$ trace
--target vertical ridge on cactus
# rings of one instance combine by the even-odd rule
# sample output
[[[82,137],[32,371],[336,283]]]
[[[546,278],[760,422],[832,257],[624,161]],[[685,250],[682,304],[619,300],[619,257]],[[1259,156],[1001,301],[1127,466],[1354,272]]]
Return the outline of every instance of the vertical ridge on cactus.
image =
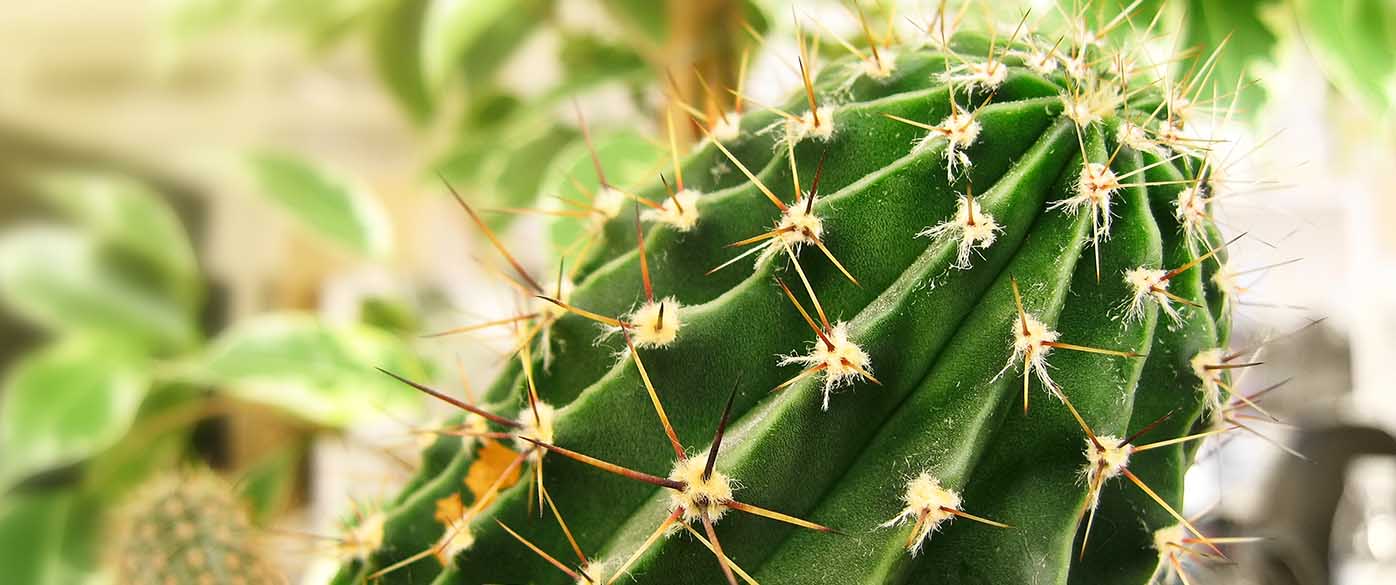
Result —
[[[1182,479],[1199,442],[1235,427],[1234,407],[1259,408],[1233,388],[1229,370],[1254,364],[1226,357],[1228,289],[1218,285],[1227,248],[1210,219],[1211,142],[1180,139],[1182,100],[1194,104],[1203,84],[1189,81],[1181,93],[1109,46],[1105,28],[1061,41],[1033,33],[1026,17],[1011,34],[948,32],[966,25],[963,14],[939,14],[922,44],[878,40],[862,19],[869,48],[816,68],[800,38],[803,87],[782,105],[732,116],[695,115],[707,138],[681,159],[669,133],[673,169],[634,194],[636,213],[607,213],[582,257],[569,259],[572,289],[544,289],[490,232],[486,234],[527,288],[548,305],[507,322],[524,332],[517,356],[477,405],[459,402],[419,381],[402,381],[460,406],[472,431],[441,437],[424,452],[422,471],[386,512],[381,547],[346,564],[336,583],[680,583],[1147,583],[1156,572],[1179,569],[1178,542],[1210,547],[1239,540],[1201,534],[1180,514]],[[513,437],[518,454],[506,469],[479,454]],[[498,473],[489,490],[471,488],[465,478]],[[681,442],[713,433],[712,445]]]

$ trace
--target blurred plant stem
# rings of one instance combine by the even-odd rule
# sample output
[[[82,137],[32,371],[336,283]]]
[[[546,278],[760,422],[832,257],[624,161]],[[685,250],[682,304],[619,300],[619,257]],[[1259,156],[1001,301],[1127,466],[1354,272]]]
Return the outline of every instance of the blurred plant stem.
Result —
[[[710,115],[731,110],[737,97],[725,88],[736,88],[744,48],[750,46],[752,41],[746,31],[748,2],[744,0],[667,0],[670,34],[660,63],[674,79],[674,87],[669,88],[667,105],[660,113],[673,117],[680,147],[701,137],[695,123],[681,124],[682,120],[690,120],[689,114],[674,100],[678,100]],[[712,91],[704,91],[704,80]],[[666,121],[660,118],[659,123],[662,129]]]

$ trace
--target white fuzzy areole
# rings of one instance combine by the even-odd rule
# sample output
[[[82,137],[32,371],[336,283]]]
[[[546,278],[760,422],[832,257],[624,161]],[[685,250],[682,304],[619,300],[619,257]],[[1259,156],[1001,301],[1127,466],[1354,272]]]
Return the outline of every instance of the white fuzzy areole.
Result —
[[[807,197],[803,197],[787,207],[776,227],[780,233],[778,238],[786,244],[795,247],[817,240],[822,236],[822,219],[808,209]]]
[[[626,316],[623,320],[629,324],[628,332],[634,345],[638,348],[657,348],[664,347],[674,341],[682,324],[680,317],[681,304],[673,296],[654,301],[647,301]],[[661,308],[663,309],[663,320],[659,320]]]
[[[1221,264],[1211,278],[1214,285],[1220,290],[1225,292],[1229,296],[1236,296],[1245,293],[1247,288],[1240,283],[1238,279],[1238,275],[1225,264]]]
[[[1103,163],[1092,162],[1083,166],[1076,187],[1078,196],[1098,205],[1108,205],[1109,198],[1122,187],[1115,172]]]
[[[1083,56],[1079,55],[1075,57],[1064,57],[1062,60],[1066,74],[1071,78],[1077,80],[1083,80],[1087,78],[1090,73],[1090,68]]]
[[[1195,242],[1204,236],[1204,229],[1208,219],[1207,208],[1207,198],[1202,194],[1197,186],[1189,186],[1179,191],[1175,203],[1175,218],[1180,222],[1183,232],[1188,238],[1190,242]]]
[[[1159,552],[1161,557],[1166,555],[1172,551],[1172,549],[1182,546],[1187,536],[1186,530],[1182,524],[1175,524],[1156,530],[1153,534],[1153,546],[1156,551]]]
[[[1001,86],[1006,79],[1008,72],[1008,67],[999,59],[991,59],[981,62],[972,62],[959,65],[949,71],[940,75],[940,79],[944,82],[952,84],[963,84],[966,90],[973,90],[977,88],[992,90]]]
[[[1111,212],[1112,196],[1122,187],[1116,174],[1105,164],[1092,162],[1083,165],[1079,173],[1075,187],[1076,195],[1050,204],[1047,209],[1063,208],[1066,212],[1074,215],[1086,208],[1092,215],[1092,243],[1107,239],[1110,233],[1113,216]]]
[[[610,563],[602,560],[593,560],[580,567],[583,575],[578,578],[575,585],[599,585],[608,582],[608,576],[611,571]]]
[[[822,141],[826,141],[831,138],[835,130],[832,106],[821,106],[816,109],[818,116],[818,123],[816,123],[814,113],[807,111],[802,114],[796,119],[787,119],[785,125],[785,144],[791,146],[802,142],[805,138],[812,137]]]
[[[953,511],[960,511],[962,503],[961,498],[956,491],[943,487],[938,479],[926,472],[922,472],[907,483],[902,499],[904,509],[896,516],[881,525],[883,528],[911,523],[919,525],[917,532],[908,543],[908,550],[914,555],[918,553],[920,548],[941,525],[954,517]]]
[[[1051,379],[1046,360],[1053,347],[1048,344],[1057,340],[1060,334],[1050,328],[1030,313],[1025,313],[1015,318],[1013,325],[1013,336],[1014,340],[1013,353],[1009,361],[1009,367],[1026,361],[1027,365],[1024,375],[1035,374],[1045,388],[1051,391],[1055,385]]]
[[[714,140],[724,143],[730,142],[740,137],[741,133],[741,115],[735,112],[726,112],[725,114],[718,116],[709,133]]]
[[[521,409],[516,419],[520,426],[518,430],[518,436],[532,439],[545,443],[552,443],[554,439],[554,425],[556,417],[556,408],[540,400],[536,404],[537,416],[534,415],[534,407],[526,405]],[[527,441],[517,438],[516,443],[520,449],[530,451],[530,460],[536,461],[544,455],[546,451]]]
[[[1156,269],[1144,267],[1127,270],[1123,279],[1133,292],[1125,313],[1127,319],[1132,320],[1142,319],[1149,301],[1153,302],[1176,323],[1181,323],[1181,316],[1166,293],[1170,282],[1166,278],[1168,271],[1161,269]]]
[[[1210,348],[1198,352],[1190,361],[1193,372],[1202,382],[1203,403],[1208,408],[1214,411],[1219,409],[1222,405],[1222,395],[1221,391],[1222,379],[1222,370],[1210,368],[1225,364],[1225,351],[1219,348]]]
[[[548,295],[556,295],[556,300],[567,304],[576,285],[571,279],[564,276],[560,283],[555,280],[546,284],[542,289]],[[534,311],[546,317],[557,318],[567,313],[567,309],[547,300],[534,298]],[[518,332],[521,337],[528,334],[527,328],[519,328]]]
[[[958,240],[957,258],[953,266],[959,269],[968,269],[971,264],[972,251],[976,249],[983,250],[991,246],[1002,229],[994,220],[992,215],[983,212],[979,201],[963,197],[959,202],[955,216],[944,222],[922,230],[917,235],[934,239],[951,238]]]
[[[826,333],[829,343],[818,337],[812,342],[812,348],[809,354],[802,356],[789,356],[781,359],[780,365],[799,364],[806,367],[823,366],[822,409],[828,410],[830,395],[833,390],[850,384],[865,373],[871,373],[869,356],[855,343],[848,338],[847,326],[846,322],[838,322]]]
[[[1117,134],[1117,141],[1135,150],[1143,152],[1151,152],[1159,150],[1158,145],[1149,137],[1147,132],[1144,127],[1126,120],[1121,120]]]
[[[666,224],[681,232],[688,232],[695,226],[699,219],[699,211],[697,205],[700,194],[696,191],[686,188],[661,201],[659,209],[648,209],[642,212],[642,219],[649,221],[655,221]]]
[[[1028,53],[1019,53],[1025,64],[1029,69],[1040,75],[1048,75],[1053,73],[1057,70],[1059,65],[1058,60],[1052,53],[1046,51],[1039,50]]]
[[[1079,93],[1063,93],[1058,96],[1064,107],[1064,114],[1071,119],[1079,126],[1083,128],[1101,120],[1116,110],[1120,104],[1121,98],[1116,87],[1109,85],[1104,85],[1096,87],[1088,87]]]
[[[726,503],[732,501],[733,487],[731,479],[719,471],[714,469],[710,477],[705,480],[703,475],[706,464],[706,455],[691,457],[677,461],[667,478],[683,483],[685,488],[678,490],[670,490],[670,511],[683,508],[683,521],[688,522],[699,520],[705,513],[712,522],[719,520],[727,511]]]
[[[606,217],[606,219],[611,219],[617,217],[623,209],[628,198],[624,193],[608,185],[599,188],[593,199],[593,207]]]
[[[937,131],[955,148],[964,149],[973,145],[980,135],[983,128],[972,113],[957,109],[946,117],[937,127]]]
[[[886,50],[880,50],[879,58],[875,59],[870,57],[862,60],[861,65],[862,71],[865,76],[871,79],[878,80],[884,80],[890,77],[895,71],[896,66],[895,62],[896,58],[896,54]]]
[[[1085,439],[1086,443],[1085,453],[1088,461],[1085,471],[1087,485],[1098,485],[1119,475],[1127,468],[1133,449],[1132,445],[1123,444],[1123,439],[1109,435],[1100,435],[1095,438],[1100,444],[1099,446],[1089,438]]]

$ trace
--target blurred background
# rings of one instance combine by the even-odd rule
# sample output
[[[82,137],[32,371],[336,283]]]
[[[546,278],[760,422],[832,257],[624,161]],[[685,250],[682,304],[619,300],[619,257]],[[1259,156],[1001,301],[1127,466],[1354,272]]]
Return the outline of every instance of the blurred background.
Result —
[[[792,31],[797,19],[830,56],[865,42],[851,3],[828,0],[0,0],[0,576],[17,585],[117,583],[108,550],[124,504],[161,477],[210,469],[248,510],[255,554],[290,582],[322,583],[336,563],[334,540],[345,521],[396,492],[442,410],[371,370],[379,365],[465,393],[488,382],[515,338],[507,325],[437,338],[426,334],[510,315],[520,299],[499,276],[487,244],[446,194],[443,178],[473,201],[531,270],[541,274],[576,247],[585,225],[560,202],[596,185],[571,100],[587,118],[610,181],[622,185],[651,178],[667,154],[661,122],[667,110],[687,116],[670,95],[709,113],[730,106],[729,88],[747,71],[745,93],[764,103],[798,88]],[[1241,86],[1234,112],[1206,123],[1233,140],[1224,169],[1242,188],[1226,198],[1216,218],[1230,234],[1245,232],[1238,275],[1237,345],[1265,343],[1265,368],[1247,373],[1242,389],[1265,390],[1264,405],[1287,424],[1262,424],[1209,445],[1188,479],[1188,508],[1208,529],[1267,538],[1236,550],[1235,563],[1192,568],[1196,583],[1376,584],[1396,579],[1396,406],[1389,367],[1396,363],[1396,136],[1396,3],[1386,0],[1097,0],[976,3],[962,18],[1011,27],[1023,14],[1045,35],[1077,12],[1107,22],[1127,6],[1140,28],[1160,11],[1160,48],[1224,48],[1215,73],[1220,88]],[[858,4],[879,34],[910,34],[939,8],[939,0],[883,0]]]

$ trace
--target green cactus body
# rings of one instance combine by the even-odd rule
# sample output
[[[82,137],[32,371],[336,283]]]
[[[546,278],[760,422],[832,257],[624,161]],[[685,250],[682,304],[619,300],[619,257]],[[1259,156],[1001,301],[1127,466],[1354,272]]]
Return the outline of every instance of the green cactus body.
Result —
[[[1068,50],[1037,39],[1012,44],[961,34],[948,47],[900,47],[886,78],[873,79],[866,60],[834,61],[813,83],[823,126],[805,126],[768,111],[747,113],[734,135],[705,140],[681,165],[698,219],[687,226],[661,211],[645,215],[643,257],[629,209],[597,225],[595,241],[569,271],[575,281],[557,305],[540,300],[534,336],[487,393],[483,410],[505,418],[488,426],[653,476],[679,478],[666,487],[609,473],[564,453],[516,440],[523,480],[485,496],[463,481],[478,463],[479,441],[444,436],[428,449],[425,469],[387,512],[381,549],[346,567],[337,581],[447,584],[609,582],[622,564],[638,583],[719,583],[727,579],[694,514],[706,513],[740,581],[767,583],[1146,583],[1160,565],[1154,533],[1179,521],[1129,478],[1138,478],[1174,510],[1182,504],[1182,479],[1197,444],[1187,436],[1210,429],[1215,415],[1196,357],[1225,343],[1224,293],[1211,282],[1224,257],[1214,228],[1186,229],[1177,203],[1183,188],[1196,188],[1204,155],[1162,138],[1158,92],[1103,71],[1070,72]],[[730,419],[717,462],[717,487],[680,473],[656,401],[692,462],[704,460],[730,391]],[[751,244],[768,248],[709,273],[749,248],[728,245],[780,228],[795,227]],[[605,335],[584,311],[625,321],[622,332]],[[462,516],[443,526],[439,501],[459,497]],[[637,192],[657,205],[673,204],[663,187],[655,184]],[[811,120],[804,95],[785,104],[792,118]],[[749,506],[781,512],[810,527],[749,513]],[[573,559],[571,542],[552,512],[564,518],[584,558]],[[561,560],[572,576],[541,557],[521,539]],[[548,423],[532,423],[534,393]],[[654,532],[673,513],[681,516],[669,532]],[[1119,441],[1169,415],[1130,444]],[[1143,140],[1128,135],[1133,124],[1150,129]],[[555,285],[538,285],[537,295],[557,297]],[[653,278],[652,297],[642,284],[642,266]],[[667,321],[636,309],[664,307]],[[1095,528],[1081,554],[1087,522]],[[1121,97],[1120,84],[1141,90]]]
[[[135,494],[120,510],[108,552],[116,582],[138,585],[272,585],[285,581],[271,567],[253,544],[254,535],[243,508],[228,486],[209,471],[194,471],[158,478]]]

